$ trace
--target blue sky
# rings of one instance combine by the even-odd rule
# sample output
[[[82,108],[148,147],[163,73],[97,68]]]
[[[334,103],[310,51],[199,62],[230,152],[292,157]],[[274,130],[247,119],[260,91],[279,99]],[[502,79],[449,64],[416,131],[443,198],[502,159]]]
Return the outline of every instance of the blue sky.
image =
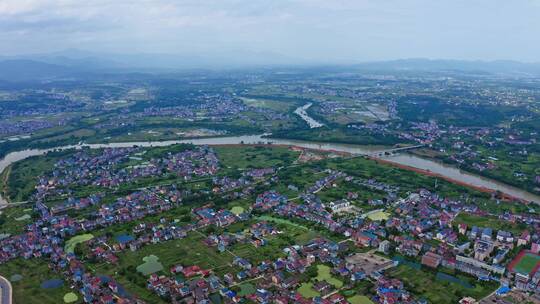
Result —
[[[454,59],[479,59],[486,60],[507,59],[540,62],[540,0],[358,0],[354,1],[332,0],[97,0],[0,0],[0,54],[10,55],[51,52],[71,48],[104,52],[133,53],[206,54],[241,51],[281,54],[288,57],[325,62],[352,62],[420,57]]]

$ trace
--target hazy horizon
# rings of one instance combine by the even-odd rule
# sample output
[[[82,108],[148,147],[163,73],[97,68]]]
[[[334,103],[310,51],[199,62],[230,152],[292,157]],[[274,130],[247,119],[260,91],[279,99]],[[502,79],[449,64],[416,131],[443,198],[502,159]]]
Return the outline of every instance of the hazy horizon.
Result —
[[[506,1],[495,0],[463,1],[394,0],[390,1],[361,0],[357,1],[289,0],[276,1],[242,0],[175,1],[169,0],[109,1],[99,0],[83,2],[72,0],[1,0],[0,8],[0,55],[11,56],[57,52],[69,49],[76,49],[104,53],[195,55],[214,55],[239,61],[252,54],[262,57],[274,57],[284,61],[300,60],[311,63],[351,63],[413,58],[472,60],[514,60],[524,62],[540,62],[540,39],[533,39],[540,36],[540,0]]]

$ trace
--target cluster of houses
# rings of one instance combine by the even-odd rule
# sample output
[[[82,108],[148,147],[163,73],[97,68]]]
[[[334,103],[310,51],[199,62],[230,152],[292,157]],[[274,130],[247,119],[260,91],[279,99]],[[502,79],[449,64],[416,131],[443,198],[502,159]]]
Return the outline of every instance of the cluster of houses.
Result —
[[[44,120],[23,120],[19,121],[0,121],[0,137],[7,136],[15,135],[26,134],[32,133],[42,129],[50,128],[56,126],[61,126],[66,124],[66,120],[62,120],[55,122]]]
[[[191,102],[186,102],[181,105],[171,106],[151,106],[146,108],[141,112],[132,113],[132,116],[139,117],[157,116],[158,117],[173,117],[191,120],[195,120],[210,119],[214,121],[218,121],[229,120],[237,116],[242,112],[246,111],[248,108],[242,100],[230,94],[210,94],[205,93],[193,96]]]
[[[227,273],[220,277],[197,266],[191,266],[175,265],[170,270],[171,276],[153,274],[148,278],[147,287],[157,294],[168,299],[173,303],[208,303],[212,293],[218,293],[226,303],[237,303],[247,300],[257,303],[303,303],[307,304],[322,303],[327,304],[348,303],[345,297],[337,292],[337,287],[324,280],[313,282],[312,289],[321,295],[311,298],[302,296],[298,289],[303,283],[302,275],[306,272],[308,268],[323,264],[332,265],[331,274],[344,280],[350,285],[368,279],[367,275],[353,265],[348,263],[341,257],[347,249],[346,245],[333,242],[323,238],[317,238],[304,245],[295,245],[282,249],[286,256],[275,260],[264,260],[255,265],[243,258],[235,257],[231,263],[239,269],[236,274]],[[372,299],[378,303],[416,303],[405,289],[401,281],[384,277],[379,273],[373,277],[377,293]],[[256,285],[253,293],[240,295],[238,288],[244,281],[250,281]]]
[[[346,178],[347,176],[346,174],[340,171],[330,170],[332,169],[327,169],[323,172],[327,174],[326,176],[316,181],[312,186],[308,187],[305,191],[306,194],[310,194],[315,193],[321,189],[325,187],[328,187],[332,185],[337,179],[342,178]],[[348,178],[352,179],[352,177],[348,177]]]
[[[137,299],[130,297],[115,281],[108,277],[104,277],[96,276],[86,270],[82,262],[72,253],[66,252],[62,246],[65,237],[72,235],[83,228],[76,221],[64,216],[48,218],[49,226],[42,219],[28,226],[28,232],[2,240],[0,246],[0,264],[16,258],[46,258],[49,262],[49,266],[54,272],[59,274],[80,292],[85,303],[101,303],[105,304],[122,303],[143,303]]]
[[[198,220],[197,224],[199,227],[203,227],[211,225],[215,225],[217,227],[225,227],[230,225],[240,220],[245,220],[250,214],[244,213],[237,215],[228,210],[222,209],[217,211],[207,205],[201,207],[193,209],[192,213],[197,216]]]
[[[162,158],[154,159],[143,165],[124,167],[120,166],[123,162],[133,158],[140,160],[136,155],[141,154],[139,148],[113,148],[103,149],[101,153],[94,154],[87,151],[80,151],[69,157],[59,160],[52,171],[46,176],[41,176],[36,187],[34,198],[37,202],[44,202],[53,195],[67,194],[70,198],[64,201],[51,206],[49,212],[53,214],[61,213],[71,209],[77,210],[98,204],[103,195],[97,194],[92,195],[87,198],[77,199],[71,197],[72,187],[91,185],[108,188],[118,186],[136,179],[152,176],[158,176],[169,173],[173,173],[186,179],[190,179],[195,176],[215,175],[219,168],[219,162],[217,156],[211,148],[204,146],[173,154],[169,154]]]
[[[525,224],[530,228],[518,236],[506,230],[495,231],[489,227],[469,227],[463,224],[455,225],[454,220],[461,213],[488,215],[475,206],[443,198],[425,190],[410,194],[407,198],[383,200],[381,204],[392,209],[394,215],[384,221],[368,220],[356,214],[346,217],[335,217],[340,211],[350,207],[349,199],[342,199],[325,205],[316,195],[319,189],[333,185],[340,177],[367,187],[396,194],[399,189],[373,180],[356,180],[339,171],[327,170],[327,175],[316,182],[300,195],[300,203],[272,190],[258,195],[252,207],[254,211],[271,212],[280,217],[311,222],[352,240],[357,246],[375,248],[388,255],[394,250],[404,256],[420,259],[422,264],[429,268],[447,267],[486,280],[494,280],[529,291],[537,291],[540,278],[540,271],[524,274],[505,266],[517,246],[527,247],[529,255],[540,252],[540,216],[533,214],[515,214],[507,212],[499,216],[500,220]],[[247,298],[262,303],[344,303],[344,299],[334,286],[325,281],[316,282],[312,288],[322,296],[311,299],[304,298],[296,291],[302,281],[299,276],[316,263],[331,265],[332,274],[352,283],[368,278],[376,285],[376,295],[372,298],[379,303],[416,303],[399,280],[387,278],[381,273],[367,274],[342,258],[346,245],[318,238],[305,245],[284,248],[286,257],[254,265],[246,259],[236,256],[231,263],[238,269],[238,273],[228,273],[221,278],[195,265],[177,265],[170,273],[183,275],[170,277],[151,275],[147,286],[158,295],[185,302],[206,303],[211,293],[218,293],[230,302],[242,300],[234,287],[246,280],[257,279],[257,290]],[[183,198],[192,194],[189,190],[180,190],[174,186],[163,186],[134,192],[111,203],[101,204],[101,195],[95,195],[82,199],[68,199],[65,203],[50,207],[38,200],[35,205],[42,218],[27,226],[27,232],[0,240],[0,264],[16,258],[49,258],[53,268],[63,273],[79,290],[87,303],[112,303],[118,299],[126,299],[124,303],[138,300],[126,295],[118,284],[109,278],[96,277],[86,273],[82,264],[73,253],[66,253],[61,246],[67,238],[78,233],[142,219],[146,216],[160,214],[180,204]],[[95,238],[88,243],[91,249],[87,258],[98,259],[114,265],[118,262],[117,254],[125,249],[136,251],[143,246],[186,237],[190,231],[208,226],[225,227],[250,217],[249,212],[235,214],[228,210],[217,210],[210,204],[191,210],[196,222],[181,226],[163,219],[157,224],[140,223],[133,228],[133,236],[127,236],[110,245],[106,237]],[[61,185],[69,185],[72,173],[88,180],[102,175],[98,173],[105,168],[112,169],[138,151],[137,148],[107,149],[103,154],[91,155],[82,150],[76,157],[87,168],[78,172],[75,158],[68,158],[58,163],[52,175],[53,182],[44,178],[39,187],[42,194]],[[202,147],[170,155],[154,162],[163,168],[184,176],[199,175],[214,175],[220,166],[213,149]],[[233,233],[211,234],[203,241],[209,246],[215,246],[220,251],[237,242],[251,243],[256,247],[265,246],[268,236],[280,233],[270,224],[264,221],[253,224],[247,233]],[[250,189],[254,180],[262,179],[275,173],[274,168],[247,170],[240,179],[214,178],[215,192],[221,194],[237,189]],[[86,219],[74,219],[62,212],[71,209],[81,209],[90,206],[96,207]],[[356,199],[354,193],[348,193],[347,198]]]
[[[69,189],[66,188],[73,185],[85,185],[116,186],[120,185],[124,177],[115,174],[117,170],[114,170],[120,163],[129,159],[129,155],[139,150],[136,148],[106,148],[96,155],[86,150],[79,151],[70,156],[61,159],[54,165],[54,169],[46,175],[39,177],[36,187],[35,200],[45,200],[48,196],[69,193]]]
[[[170,299],[171,303],[210,303],[209,299],[209,295],[220,291],[222,284],[220,279],[215,275],[211,275],[209,270],[200,269],[198,266],[191,266],[185,267],[181,265],[175,265],[170,270],[172,276],[152,274],[147,281],[147,288],[161,297]],[[200,277],[192,279],[195,275]]]
[[[505,230],[495,230],[490,227],[468,226],[462,223],[456,225],[452,222],[459,213],[467,213],[479,216],[487,216],[487,213],[480,211],[476,207],[466,205],[458,201],[450,201],[424,190],[410,195],[407,199],[398,200],[395,204],[395,212],[400,216],[387,219],[386,228],[394,229],[400,234],[392,234],[387,238],[392,242],[385,245],[384,249],[380,243],[379,251],[388,252],[388,248],[395,247],[395,251],[405,256],[416,257],[420,256],[422,264],[430,268],[444,267],[458,270],[476,277],[482,280],[494,280],[499,281],[508,286],[512,285],[519,288],[526,288],[532,290],[530,286],[536,286],[535,273],[527,274],[526,278],[508,267],[508,263],[511,259],[511,252],[515,252],[516,247],[530,248],[529,252],[537,255],[540,248],[540,217],[533,214],[515,214],[507,213],[500,215],[498,219],[514,223],[526,223],[531,230],[525,230],[519,236]],[[436,246],[432,246],[432,239],[440,243]]]
[[[207,237],[204,242],[207,246],[217,247],[218,251],[223,252],[230,246],[237,243],[248,243],[252,244],[256,248],[263,246],[267,244],[267,237],[278,234],[279,232],[278,230],[266,221],[262,221],[254,224],[250,227],[248,231],[233,233],[225,233],[218,235],[212,234]]]

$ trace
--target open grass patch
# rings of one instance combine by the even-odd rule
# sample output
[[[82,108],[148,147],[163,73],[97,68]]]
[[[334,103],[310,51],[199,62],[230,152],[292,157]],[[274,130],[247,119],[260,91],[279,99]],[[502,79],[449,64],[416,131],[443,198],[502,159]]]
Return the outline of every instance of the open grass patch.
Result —
[[[373,303],[368,297],[361,295],[355,295],[355,296],[348,298],[347,301],[352,304],[373,304]]]
[[[143,258],[144,263],[140,265],[136,268],[138,272],[142,273],[145,277],[149,275],[163,270],[163,265],[159,262],[159,258],[158,257],[154,255],[150,255]]]
[[[214,148],[216,151],[221,162],[225,168],[238,168],[242,169],[253,168],[263,168],[287,165],[293,163],[297,158],[300,152],[293,151],[286,147],[270,147],[241,145],[239,146],[219,146]]]
[[[307,298],[311,298],[320,296],[320,293],[314,290],[313,288],[313,284],[309,282],[308,282],[301,284],[301,285],[297,290],[303,297]]]
[[[140,266],[143,258],[152,255],[158,256],[163,268],[157,275],[164,274],[170,276],[169,270],[172,266],[180,264],[184,266],[189,266],[196,265],[204,269],[212,270],[216,275],[221,276],[229,272],[236,273],[238,270],[231,266],[233,256],[227,252],[220,253],[213,247],[206,246],[203,242],[204,236],[196,232],[190,232],[186,238],[168,241],[155,244],[149,244],[141,248],[134,252],[130,251],[124,251],[118,254],[119,259],[118,265],[114,265],[106,263],[100,263],[96,264],[88,263],[89,268],[98,273],[112,277],[117,282],[123,286],[128,293],[141,299],[148,303],[168,303],[154,293],[148,290],[146,287],[148,277],[137,271],[137,267]]]
[[[75,236],[68,240],[65,245],[65,251],[68,253],[74,253],[75,248],[78,244],[83,243],[90,240],[94,238],[94,235],[90,234],[83,234],[81,235]]]
[[[231,212],[236,215],[238,215],[244,213],[245,209],[243,207],[239,206],[233,206],[235,207],[231,208]]]
[[[59,274],[49,269],[47,261],[39,259],[32,259],[26,260],[19,258],[4,264],[0,265],[0,274],[7,278],[13,278],[17,279],[12,281],[14,303],[35,304],[54,304],[63,303],[63,296],[67,293],[71,291],[67,285],[61,280],[62,284],[56,288],[45,289],[41,287],[44,282],[55,279],[59,279]]]
[[[63,299],[65,303],[73,303],[78,301],[78,297],[77,294],[73,293],[74,292],[69,292],[64,295]]]
[[[468,225],[470,227],[474,226],[483,227],[490,227],[495,230],[506,230],[518,235],[527,228],[525,225],[521,225],[498,219],[497,217],[489,216],[478,216],[470,214],[465,213],[461,213],[454,219],[453,224],[456,225],[463,223]]]
[[[376,210],[378,211],[370,212],[367,215],[367,216],[370,220],[375,221],[387,220],[389,218],[390,214],[380,210]]]
[[[309,228],[305,226],[293,222],[289,220],[275,217],[273,217],[269,215],[263,215],[258,217],[259,221],[260,220],[282,224],[289,225],[298,228],[306,230],[309,230]]]
[[[321,281],[325,281],[330,284],[334,286],[336,288],[340,288],[343,286],[343,282],[336,278],[332,276],[331,272],[330,274],[331,269],[329,266],[323,265],[317,265],[317,270],[318,274],[316,278],[316,280]]]
[[[402,264],[386,272],[387,275],[400,279],[404,282],[406,289],[418,297],[426,299],[430,303],[439,303],[444,304],[457,303],[462,297],[469,296],[478,299],[485,297],[497,288],[497,284],[493,282],[480,282],[473,278],[458,274],[454,276],[461,281],[457,283],[446,280],[437,279],[436,273],[422,269],[416,269]],[[467,281],[467,284],[462,283]]]
[[[238,295],[244,297],[242,296],[247,296],[255,293],[256,291],[254,284],[246,283],[239,286],[240,288]]]

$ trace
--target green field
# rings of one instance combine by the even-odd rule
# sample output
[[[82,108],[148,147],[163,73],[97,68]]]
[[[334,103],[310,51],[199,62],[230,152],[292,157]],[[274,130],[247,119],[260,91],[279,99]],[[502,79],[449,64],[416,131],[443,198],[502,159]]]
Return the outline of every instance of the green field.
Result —
[[[155,294],[149,291],[146,287],[146,281],[148,277],[143,275],[137,271],[137,267],[141,265],[144,257],[154,255],[159,258],[159,263],[163,265],[163,270],[156,273],[159,275],[163,274],[170,275],[169,270],[172,266],[179,264],[186,266],[197,265],[204,269],[212,269],[219,277],[228,272],[236,273],[236,271],[231,265],[233,258],[231,254],[227,252],[219,253],[215,248],[209,247],[202,243],[204,237],[196,232],[192,232],[186,238],[155,244],[150,244],[141,248],[137,252],[125,251],[118,255],[119,259],[119,264],[118,266],[105,263],[93,264],[88,267],[97,273],[111,276],[130,293],[136,295],[148,303],[167,303]]]
[[[238,215],[244,213],[245,209],[243,207],[239,206],[233,206],[235,207],[231,208],[231,212],[236,215]]]
[[[360,207],[365,210],[366,209],[372,209],[377,207],[370,206],[366,203],[370,199],[381,199],[385,197],[386,193],[379,191],[373,190],[362,186],[352,182],[348,182],[343,179],[338,179],[336,182],[337,187],[328,187],[323,189],[317,193],[317,196],[320,197],[323,202],[329,202],[339,200],[345,198],[349,192],[354,192],[358,194],[358,198],[350,202]]]
[[[83,234],[81,235],[75,236],[68,240],[65,245],[65,251],[68,253],[73,253],[77,244],[83,243],[90,240],[94,238],[94,235],[90,234]]]
[[[331,268],[325,265],[320,264],[316,266],[317,268],[317,276],[309,282],[305,282],[301,284],[301,285],[297,290],[303,297],[310,298],[320,296],[320,293],[313,289],[313,281],[325,281],[334,286],[337,290],[343,286],[343,282],[339,280],[332,276],[330,272]]]
[[[6,193],[10,200],[14,202],[23,201],[27,200],[34,191],[37,180],[37,177],[52,169],[54,164],[58,158],[54,156],[43,156],[39,157],[32,157],[15,163],[6,169],[5,173],[6,177],[2,180],[2,192]]]
[[[259,220],[273,222],[275,223],[288,225],[301,229],[305,230],[309,230],[309,228],[305,226],[295,223],[289,220],[275,217],[268,215],[263,215],[258,217]]]
[[[261,216],[256,219],[262,221],[267,221],[283,233],[273,236],[266,236],[267,245],[257,248],[250,243],[240,244],[234,244],[230,249],[233,253],[249,260],[253,263],[258,263],[264,260],[274,260],[280,257],[285,257],[282,249],[288,246],[296,244],[303,244],[321,235],[314,230],[310,230],[305,227],[284,219],[269,217],[271,216]],[[228,227],[226,231],[233,232],[242,231],[248,227],[253,222],[232,224],[236,228]]]
[[[373,304],[373,303],[368,297],[360,295],[356,295],[347,299],[348,302],[352,304]]]
[[[256,289],[254,285],[250,283],[240,284],[240,290],[238,294],[240,296],[245,296],[253,294],[256,292]]]
[[[392,277],[398,278],[404,282],[406,289],[418,297],[426,299],[431,303],[446,304],[457,303],[463,296],[470,296],[476,299],[480,299],[486,296],[496,289],[497,285],[493,282],[487,283],[479,282],[475,279],[460,275],[455,275],[457,278],[467,282],[475,287],[472,288],[466,288],[460,284],[444,281],[437,280],[435,273],[421,269],[419,270],[408,266],[404,264],[400,265],[388,271],[387,274]]]
[[[374,212],[368,214],[370,215],[367,216],[370,220],[375,221],[387,220],[389,218],[390,214],[383,211],[378,211]]]
[[[292,102],[289,102],[277,100],[257,98],[251,98],[241,97],[242,100],[246,105],[259,108],[265,108],[273,110],[280,112],[285,112],[292,111],[296,105]]]
[[[343,286],[343,282],[339,280],[332,276],[331,272],[330,274],[331,269],[329,266],[323,265],[317,265],[317,271],[318,275],[315,279],[319,281],[325,281],[332,285],[336,288],[340,288]]]
[[[311,298],[320,296],[320,293],[319,293],[313,289],[313,283],[309,282],[301,284],[301,285],[297,290],[303,297],[307,298]]]
[[[536,267],[536,266],[540,264],[540,255],[531,253],[526,253],[519,261],[514,267],[514,271],[525,274],[530,274]]]
[[[136,268],[138,272],[145,276],[158,272],[163,270],[163,265],[159,262],[159,258],[158,257],[154,255],[149,255],[151,256],[147,256],[142,259],[144,263],[143,263]]]
[[[78,298],[77,294],[73,293],[74,292],[70,292],[66,294],[65,294],[63,299],[65,303],[73,303],[77,302]]]
[[[495,230],[504,230],[512,232],[514,235],[518,235],[527,228],[526,226],[508,222],[508,221],[501,220],[495,217],[489,216],[479,216],[463,213],[461,213],[454,219],[453,224],[456,225],[462,223],[466,224],[470,227],[474,226],[483,227],[490,227]]]
[[[67,284],[57,288],[49,289],[43,289],[40,285],[45,281],[52,279],[62,278],[61,274],[55,273],[49,269],[47,261],[39,259],[24,260],[20,258],[5,264],[0,265],[0,274],[8,279],[12,276],[18,274],[22,276],[22,279],[16,282],[12,282],[14,303],[29,304],[56,304],[63,303],[64,295],[72,291],[68,288]]]
[[[239,145],[241,146],[220,146],[215,148],[221,163],[224,168],[238,168],[242,169],[251,168],[265,168],[275,166],[281,166],[290,164],[296,160],[300,152],[292,151],[288,148],[284,147],[245,146]]]
[[[13,235],[23,232],[26,226],[32,222],[32,216],[33,212],[31,208],[30,209],[31,205],[27,204],[28,205],[14,206],[0,210],[0,234],[4,233]]]

